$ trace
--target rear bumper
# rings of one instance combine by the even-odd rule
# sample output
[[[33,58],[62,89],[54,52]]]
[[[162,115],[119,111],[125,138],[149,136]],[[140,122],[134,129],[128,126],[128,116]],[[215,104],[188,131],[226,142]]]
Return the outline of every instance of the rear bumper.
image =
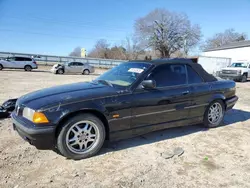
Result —
[[[90,70],[90,73],[94,73],[95,72],[95,68],[93,66]]]
[[[23,139],[27,141],[32,145],[33,145],[39,149],[50,149],[54,147],[55,145],[55,126],[50,126],[38,127],[33,124],[32,123],[27,121],[23,118],[18,116],[17,117],[15,113],[13,113],[12,112],[11,117],[13,123],[13,127]]]
[[[228,110],[232,109],[234,105],[235,105],[238,100],[238,98],[239,97],[235,96],[231,98],[226,100],[225,102],[226,104],[226,110]]]

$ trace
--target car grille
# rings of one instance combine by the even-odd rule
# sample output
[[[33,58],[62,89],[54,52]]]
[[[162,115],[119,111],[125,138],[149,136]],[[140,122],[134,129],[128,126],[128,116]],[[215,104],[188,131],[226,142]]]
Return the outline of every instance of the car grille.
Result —
[[[222,70],[222,73],[225,74],[237,74],[237,70]]]
[[[18,105],[16,105],[15,110],[14,110],[17,116],[23,115],[22,114],[23,108]]]

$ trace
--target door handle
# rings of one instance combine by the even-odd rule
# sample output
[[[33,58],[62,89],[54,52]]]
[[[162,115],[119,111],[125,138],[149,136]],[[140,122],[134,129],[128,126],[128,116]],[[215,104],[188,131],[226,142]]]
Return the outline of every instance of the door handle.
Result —
[[[189,93],[190,92],[188,90],[181,93],[184,95],[190,94]]]

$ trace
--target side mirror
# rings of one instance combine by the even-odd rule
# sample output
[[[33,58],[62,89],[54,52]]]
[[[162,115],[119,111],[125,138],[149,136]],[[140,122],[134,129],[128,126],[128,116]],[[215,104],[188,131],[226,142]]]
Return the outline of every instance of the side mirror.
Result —
[[[156,88],[156,84],[155,80],[144,80],[143,82],[142,80],[141,86],[142,84],[143,88],[148,89],[152,89]]]

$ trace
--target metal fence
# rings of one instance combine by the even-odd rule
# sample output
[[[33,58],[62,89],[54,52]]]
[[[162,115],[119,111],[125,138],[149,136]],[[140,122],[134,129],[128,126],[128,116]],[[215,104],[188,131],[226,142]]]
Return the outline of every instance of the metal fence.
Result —
[[[57,63],[61,63],[73,61],[79,62],[88,63],[96,67],[105,68],[111,68],[123,62],[126,62],[123,60],[115,60],[107,59],[89,58],[74,57],[68,56],[54,56],[50,55],[34,54],[23,53],[7,52],[0,52],[0,58],[4,58],[12,56],[20,56],[31,57],[35,59],[40,65],[46,65],[51,66]]]

